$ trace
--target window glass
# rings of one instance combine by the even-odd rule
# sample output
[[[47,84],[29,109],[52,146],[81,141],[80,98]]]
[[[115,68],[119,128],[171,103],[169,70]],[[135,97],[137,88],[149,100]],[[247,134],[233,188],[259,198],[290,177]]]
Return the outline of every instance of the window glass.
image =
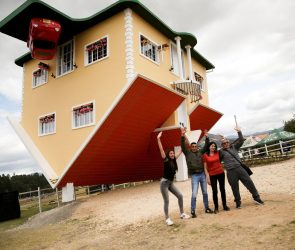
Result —
[[[71,41],[63,45],[59,46],[58,53],[58,58],[57,62],[58,66],[58,74],[59,76],[64,74],[73,70],[73,40],[71,40]]]
[[[78,106],[74,107],[72,113],[73,111],[73,128],[85,127],[84,126],[95,124],[94,123],[94,106],[93,102],[91,103],[85,104]]]
[[[55,133],[55,113],[47,115],[46,115],[39,118],[39,135],[46,135],[50,134]]]
[[[48,70],[46,69],[38,69],[33,72],[33,76],[32,87],[34,88],[39,86],[45,83],[47,83],[48,79]]]
[[[158,62],[159,60],[158,52],[157,47],[157,46],[148,39],[142,35],[140,36],[141,54],[155,62]]]
[[[86,49],[85,47],[87,61],[86,64],[90,64],[92,63],[108,56],[108,41],[107,37],[105,37],[93,43],[86,46]]]

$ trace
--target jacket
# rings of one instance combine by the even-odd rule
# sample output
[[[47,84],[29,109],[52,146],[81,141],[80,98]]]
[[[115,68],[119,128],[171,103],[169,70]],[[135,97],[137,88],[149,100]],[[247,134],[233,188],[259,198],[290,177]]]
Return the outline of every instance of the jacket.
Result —
[[[185,137],[183,136],[181,136],[181,147],[182,151],[185,155],[187,165],[188,169],[188,175],[191,175],[195,173],[200,173],[204,172],[204,167],[202,155],[206,152],[209,142],[209,138],[206,137],[205,144],[205,145],[202,149],[197,151],[198,152],[192,152],[192,151],[187,149],[185,142]]]
[[[242,165],[240,163],[237,159],[238,159],[240,160],[240,158],[238,152],[239,149],[242,145],[244,141],[244,139],[241,131],[239,131],[238,134],[238,140],[234,143],[231,145],[229,149],[220,149],[219,153],[220,159],[220,161],[222,161],[226,170],[230,170],[233,169],[238,168]],[[232,153],[235,157],[231,156]],[[229,151],[230,151],[230,153],[226,152]]]

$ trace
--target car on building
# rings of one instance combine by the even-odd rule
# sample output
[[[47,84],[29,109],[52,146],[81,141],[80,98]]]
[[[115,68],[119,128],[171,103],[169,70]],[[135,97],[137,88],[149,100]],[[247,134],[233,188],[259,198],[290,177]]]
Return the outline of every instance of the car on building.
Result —
[[[34,59],[45,60],[49,60],[53,59],[56,53],[59,38],[61,31],[61,26],[59,22],[48,19],[40,18],[32,18],[30,23],[29,30],[29,35],[27,45],[31,52],[31,54]]]

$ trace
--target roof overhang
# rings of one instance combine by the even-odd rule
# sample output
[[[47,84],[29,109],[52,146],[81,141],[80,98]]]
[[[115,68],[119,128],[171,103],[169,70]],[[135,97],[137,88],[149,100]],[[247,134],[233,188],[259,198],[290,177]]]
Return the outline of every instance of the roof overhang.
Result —
[[[213,109],[201,104],[197,104],[189,113],[190,125],[190,129],[193,130],[200,130],[202,131],[207,130],[209,131],[217,122],[222,116],[223,114]],[[199,138],[200,140],[203,136],[203,131],[201,135]]]
[[[189,45],[193,48],[197,44],[197,40],[195,36],[189,33],[181,32],[176,32],[172,30],[162,21],[151,12],[142,4],[136,0],[120,0],[99,12],[87,18],[79,19],[75,19],[68,16],[47,4],[39,0],[28,0],[8,16],[0,22],[0,32],[6,34],[22,41],[26,42],[28,37],[29,26],[31,18],[38,17],[55,20],[61,24],[62,28],[62,32],[59,41],[59,45],[69,40],[74,36],[100,22],[122,11],[127,8],[131,9],[142,17],[148,22],[155,27],[162,33],[172,40],[177,36],[181,37],[183,47],[184,46]],[[195,50],[192,50],[192,57],[196,58],[206,69],[213,69],[214,65],[212,64]],[[16,64],[20,66],[25,62],[31,59],[30,54],[26,54],[16,60]]]
[[[75,186],[80,185],[89,185],[111,183],[120,183],[144,180],[159,179],[162,173],[162,161],[157,147],[151,147],[151,140],[155,139],[153,131],[161,126],[183,101],[186,97],[174,91],[152,81],[142,76],[137,76],[135,80],[125,89],[110,109],[97,125],[92,133],[79,150],[68,166],[56,185],[60,187],[66,185],[66,183],[74,183]]]

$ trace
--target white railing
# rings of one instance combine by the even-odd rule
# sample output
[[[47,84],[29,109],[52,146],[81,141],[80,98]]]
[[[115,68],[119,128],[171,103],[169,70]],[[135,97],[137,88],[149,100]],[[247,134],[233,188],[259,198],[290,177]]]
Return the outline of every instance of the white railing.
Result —
[[[200,83],[196,81],[188,80],[180,80],[182,81],[173,82],[172,85],[173,89],[185,95],[189,95],[191,100],[191,104],[193,102],[197,102],[202,98],[201,94],[201,90]]]
[[[258,147],[253,146],[253,147],[245,149],[240,149],[239,153],[241,158],[245,159],[250,158],[265,157],[269,157],[274,156],[272,157],[283,156],[294,156],[295,154],[295,139],[287,141],[279,141],[279,143],[268,145],[265,144],[264,146]]]
[[[56,207],[58,207],[63,204],[61,200],[62,194],[62,190],[57,188],[55,190],[50,188],[42,189],[38,188],[37,190],[19,193],[19,201],[21,207],[30,206],[35,206],[38,204],[40,214],[45,206],[48,211],[48,205],[51,205],[49,209]],[[152,180],[146,180],[148,181],[134,182],[118,184],[114,185],[115,184],[108,185],[104,184],[92,186],[75,186],[75,200],[88,197],[93,193],[104,192],[111,190],[123,188],[124,189],[130,187],[147,183],[152,182]]]

